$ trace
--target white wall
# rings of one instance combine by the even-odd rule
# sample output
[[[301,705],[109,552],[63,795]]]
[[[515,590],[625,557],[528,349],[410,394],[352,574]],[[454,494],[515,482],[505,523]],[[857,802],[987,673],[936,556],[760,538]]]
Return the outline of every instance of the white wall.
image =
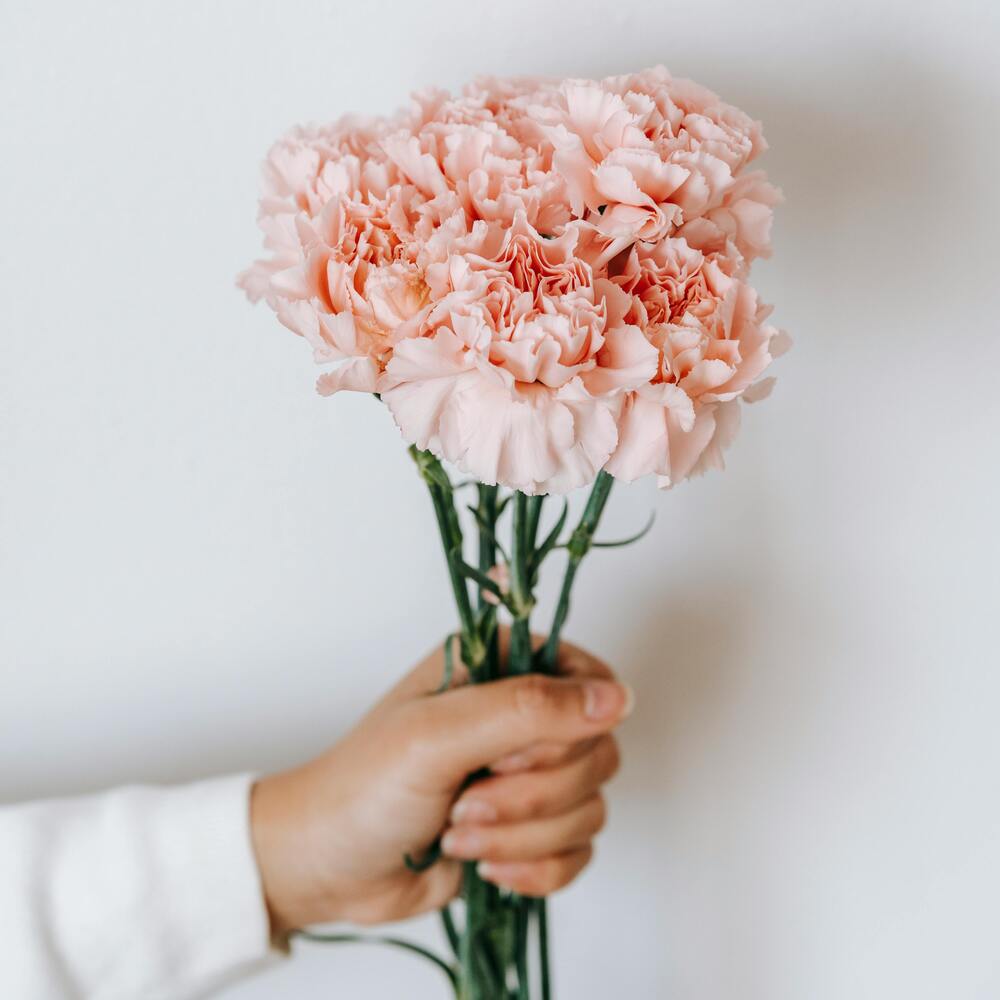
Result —
[[[650,485],[619,490],[608,516],[608,533],[631,530],[654,504],[660,520],[641,548],[594,554],[581,579],[572,634],[614,662],[638,690],[638,711],[624,732],[627,766],[612,790],[613,819],[591,873],[554,904],[561,1000],[887,1000],[986,1000],[1000,995],[1000,827],[998,626],[998,143],[1000,18],[989,0],[652,4],[648,0],[379,3],[17,3],[0,2],[0,796],[10,800],[134,780],[176,780],[229,769],[278,767],[324,747],[412,659],[451,627],[447,590],[428,505],[389,420],[369,398],[316,398],[308,351],[232,288],[233,274],[256,253],[256,166],[270,140],[293,121],[394,108],[415,85],[457,86],[477,71],[601,75],[664,61],[763,118],[772,147],[765,166],[786,191],[773,260],[758,267],[757,281],[797,340],[771,400],[749,411],[728,472],[656,497]],[[313,950],[227,997],[441,998],[441,983],[407,956]]]

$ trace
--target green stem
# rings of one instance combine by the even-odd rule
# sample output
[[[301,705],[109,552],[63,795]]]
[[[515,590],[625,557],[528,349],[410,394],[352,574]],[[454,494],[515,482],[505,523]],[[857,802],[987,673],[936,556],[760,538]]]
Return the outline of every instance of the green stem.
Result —
[[[511,642],[508,669],[511,674],[521,674],[530,672],[532,668],[531,657],[530,617],[532,608],[530,557],[533,549],[530,541],[531,517],[529,510],[529,498],[518,490],[514,498],[512,560],[510,569],[511,585],[511,600],[514,616],[511,628]]]
[[[528,498],[527,507],[527,537],[529,548],[534,549],[537,544],[537,535],[542,509],[546,496],[543,494],[532,496]]]
[[[479,528],[479,540],[478,561],[479,569],[485,573],[492,569],[496,562],[496,538],[495,529],[498,513],[498,487],[479,484],[478,489],[478,503],[477,508]]]
[[[463,867],[463,897],[466,907],[466,919],[460,947],[461,985],[461,1000],[489,1000],[483,993],[477,969],[475,950],[475,940],[479,925],[480,883],[473,863],[467,862]]]
[[[453,490],[447,474],[436,457],[411,445],[409,450],[423,479],[427,484],[434,508],[456,605],[461,625],[461,643],[463,660],[473,674],[480,668],[485,655],[485,649],[480,638],[466,580],[461,571],[461,560],[463,544],[462,530],[454,502]]]
[[[462,1000],[503,1000],[508,996],[505,978],[516,971],[518,1000],[530,999],[528,948],[532,915],[536,916],[542,989],[541,1000],[551,1000],[546,901],[503,896],[479,877],[474,861],[463,865],[464,927],[459,935],[447,911],[441,912],[449,939],[456,947],[459,963],[459,995]],[[534,604],[533,589],[538,566],[545,553],[539,551],[538,533],[544,497],[529,497],[517,491],[513,496],[513,521],[510,566],[511,583],[508,604],[513,614],[508,670],[513,674],[530,672],[533,668],[552,673],[555,668],[561,631],[568,615],[571,592],[579,564],[592,545],[594,535],[614,481],[604,471],[597,476],[581,518],[567,545],[569,557],[549,638],[533,663],[529,622]],[[478,575],[463,564],[463,537],[451,482],[438,460],[431,453],[411,447],[411,454],[430,491],[460,621],[462,656],[475,683],[499,676],[495,605],[485,601],[481,587],[474,608],[466,577]],[[475,513],[479,527],[478,574],[489,573],[497,559],[496,523],[502,510],[498,487],[481,485]]]
[[[523,897],[518,897],[516,905],[515,940],[515,961],[518,987],[517,996],[518,1000],[531,1000],[530,977],[528,959],[528,939],[530,927],[530,918],[533,907],[533,900]]]
[[[476,517],[478,528],[478,568],[483,573],[487,573],[497,564],[497,552],[496,526],[499,513],[499,487],[479,484]],[[478,607],[482,626],[482,634],[487,637],[484,667],[482,673],[482,680],[496,679],[499,674],[499,648],[496,627],[497,607],[486,601],[482,590],[480,590]]]
[[[439,461],[430,453],[411,446],[410,453],[428,488],[434,509],[461,626],[460,635],[462,656],[474,681],[486,679],[483,674],[492,672],[491,663],[496,660],[495,609],[485,605],[480,595],[478,617],[473,609],[465,576],[462,571],[463,535],[455,504],[452,484]],[[492,1000],[499,995],[497,962],[484,930],[490,925],[489,887],[480,879],[473,864],[464,865],[462,896],[466,906],[466,919],[462,933],[458,935],[448,911],[441,910],[448,938],[456,948],[460,967],[458,993],[461,1000]],[[479,559],[480,565],[495,555],[493,544],[481,530]],[[490,529],[495,525],[496,514],[495,494],[491,502],[487,494],[485,505]],[[492,559],[483,571],[492,567]]]
[[[462,894],[466,908],[466,919],[461,938],[459,952],[461,1000],[503,1000],[505,993],[504,983],[505,965],[498,959],[489,932],[496,922],[489,911],[489,898],[492,887],[478,876],[475,862],[467,862],[463,867],[463,883]]]
[[[554,673],[556,665],[561,632],[569,613],[571,592],[579,564],[590,549],[595,532],[614,483],[614,477],[602,470],[595,481],[580,521],[572,534],[568,547],[569,558],[560,591],[552,626],[541,656],[541,670],[546,673]]]
[[[478,569],[485,575],[497,564],[500,548],[497,538],[497,522],[500,514],[499,499],[499,487],[495,485],[477,484],[477,505],[474,510],[478,531]],[[489,948],[493,968],[501,969],[506,967],[506,957],[493,955],[493,947],[488,930],[504,919],[503,904],[498,888],[488,883],[483,883],[479,927],[470,927],[470,933],[477,936],[484,948]],[[496,605],[486,600],[484,590],[480,588],[478,606],[482,634],[486,642],[486,653],[482,672],[475,680],[490,681],[500,675],[499,642],[496,625],[498,609]],[[504,973],[497,971],[493,977],[503,979]],[[482,882],[477,873],[475,878]]]
[[[538,942],[541,976],[541,1000],[551,1000],[551,978],[549,956],[548,923],[547,914],[547,902],[545,898],[540,898],[535,901],[538,923]]]

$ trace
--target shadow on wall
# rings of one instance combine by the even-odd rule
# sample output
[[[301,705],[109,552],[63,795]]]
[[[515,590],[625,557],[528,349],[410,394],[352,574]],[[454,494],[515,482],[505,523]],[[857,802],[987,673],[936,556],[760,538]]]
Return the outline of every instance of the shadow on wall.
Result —
[[[732,584],[728,587],[668,593],[655,603],[634,608],[635,619],[643,625],[632,632],[632,645],[615,652],[620,662],[628,664],[628,679],[637,692],[637,707],[623,738],[633,748],[620,780],[624,792],[645,797],[653,787],[667,797],[676,779],[685,772],[686,763],[712,742],[729,691],[739,678],[741,651],[746,649],[748,620],[756,613],[749,588]]]
[[[733,86],[720,84],[718,89],[763,121],[770,147],[762,163],[787,196],[776,225],[779,266],[822,293],[824,306],[838,306],[857,320],[856,302],[866,294],[890,296],[897,281],[912,293],[912,270],[903,262],[912,257],[915,268],[927,273],[930,258],[980,228],[982,205],[971,172],[982,168],[949,152],[960,149],[1000,112],[998,101],[974,81],[916,60],[890,39],[876,47],[858,47],[856,38],[829,45],[816,64],[790,70],[788,84],[759,91],[753,83],[741,84],[738,70],[726,69]],[[791,245],[797,252],[782,262],[782,254]],[[760,74],[747,72],[746,81],[760,80]]]
[[[934,270],[927,255],[945,252],[982,223],[974,190],[951,190],[941,166],[953,159],[946,151],[948,133],[983,127],[982,109],[990,99],[972,81],[945,74],[886,43],[859,48],[856,38],[829,39],[821,56],[795,79],[792,66],[787,86],[759,87],[745,81],[761,80],[760,66],[717,65],[707,58],[701,79],[763,121],[771,147],[762,164],[787,195],[775,225],[779,247],[771,271],[781,270],[780,284],[800,294],[811,285],[823,295],[810,301],[825,330],[831,329],[831,312],[855,313],[855,322],[842,328],[845,339],[873,333],[856,314],[858,300],[870,295],[895,299],[892,281],[902,282],[914,296],[913,276]],[[773,599],[759,590],[759,583],[808,598],[806,633],[816,643],[829,641],[835,624],[824,619],[827,566],[814,565],[811,578],[801,578],[803,559],[775,558],[775,546],[789,544],[785,526],[775,522],[776,489],[763,466],[744,466],[738,481],[725,472],[721,488],[705,490],[707,479],[682,488],[699,491],[698,503],[681,501],[679,517],[696,537],[712,517],[726,511],[726,530],[738,551],[715,552],[707,565],[694,545],[660,547],[670,581],[696,575],[701,591],[666,590],[654,576],[635,583],[629,615],[637,624],[632,647],[617,654],[646,696],[655,699],[660,712],[637,716],[631,727],[635,741],[666,738],[684,744],[678,733],[690,730],[696,739],[721,698],[748,642],[747,628],[774,615]],[[788,325],[803,347],[783,360],[776,395],[803,377],[820,382],[824,373],[792,370],[822,352],[840,352],[836,342],[816,346],[808,325],[789,320],[783,312],[775,318]],[[800,473],[816,480],[808,490],[817,500],[843,471],[818,464]],[[826,531],[839,512],[823,504],[814,510],[816,535]],[[669,60],[669,45],[636,59],[637,65]],[[900,256],[918,255],[920,272],[899,263]],[[931,223],[939,237],[946,226],[954,239],[926,240]],[[642,761],[630,761],[630,775],[639,783]],[[744,433],[752,435],[757,410],[751,410]],[[881,389],[877,378],[852,391]],[[735,580],[733,566],[755,567]],[[663,762],[668,771],[682,765],[676,760]],[[890,342],[905,331],[885,331]],[[815,415],[800,415],[811,425]]]
[[[807,812],[835,770],[836,747],[825,746],[839,682],[856,688],[845,703],[858,704],[866,670],[878,677],[877,647],[865,646],[866,661],[842,666],[864,596],[850,592],[851,583],[885,558],[886,507],[907,490],[883,464],[887,455],[918,448],[905,421],[907,398],[878,373],[891,371],[895,353],[929,342],[934,330],[928,314],[944,315],[991,254],[986,251],[981,199],[987,165],[956,160],[955,150],[996,116],[994,98],[958,72],[950,75],[893,47],[832,37],[809,65],[788,66],[788,80],[769,82],[759,66],[705,62],[694,75],[763,121],[771,147],[762,164],[788,199],[777,216],[775,261],[761,270],[780,308],[775,319],[789,327],[801,346],[782,362],[775,405],[786,377],[794,407],[784,407],[786,454],[752,463],[663,501],[692,540],[724,532],[700,552],[696,541],[657,535],[638,561],[662,567],[629,579],[617,608],[635,625],[613,653],[637,691],[637,712],[622,733],[627,763],[614,791],[634,829],[614,831],[631,892],[658,880],[647,895],[661,948],[652,971],[658,994],[733,996],[722,969],[700,969],[700,983],[679,983],[693,922],[724,951],[728,942],[741,940],[738,993],[765,997],[782,981],[780,944],[794,938],[795,892],[781,882],[783,846],[794,849],[808,823],[781,823]],[[669,46],[635,63],[670,62]],[[879,412],[889,391],[902,417]],[[922,284],[936,277],[950,285],[940,294]],[[877,419],[868,425],[849,411],[860,406]],[[928,349],[925,363],[931,380],[936,356]],[[825,384],[856,372],[849,386]],[[815,782],[802,779],[802,767],[815,768]],[[755,815],[774,808],[775,817],[761,822]]]

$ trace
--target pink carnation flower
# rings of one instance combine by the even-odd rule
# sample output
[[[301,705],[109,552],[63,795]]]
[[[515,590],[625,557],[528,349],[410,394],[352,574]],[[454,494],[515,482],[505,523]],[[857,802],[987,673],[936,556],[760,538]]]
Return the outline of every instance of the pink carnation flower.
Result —
[[[737,399],[763,396],[771,382],[756,382],[783,342],[746,280],[752,259],[768,254],[772,209],[781,196],[759,172],[744,169],[765,147],[759,125],[703,88],[658,69],[602,80],[481,79],[455,98],[437,90],[416,95],[412,108],[387,121],[342,120],[333,126],[294,130],[272,148],[265,164],[259,218],[268,255],[239,278],[251,300],[265,299],[284,325],[310,342],[317,363],[335,365],[317,382],[321,394],[352,390],[379,393],[406,439],[454,463],[479,480],[531,492],[565,492],[592,480],[602,468],[627,480],[653,473],[669,485],[720,461],[738,426]]]
[[[727,447],[738,428],[738,410],[729,404],[747,391],[785,344],[777,329],[764,323],[770,310],[760,304],[755,291],[738,278],[726,274],[718,260],[693,249],[684,239],[667,239],[652,247],[637,243],[611,281],[623,293],[613,299],[625,320],[641,328],[658,353],[657,374],[645,385],[627,395],[621,415],[619,444],[607,467],[611,474],[629,481],[654,472],[666,486],[720,462],[722,448]]]

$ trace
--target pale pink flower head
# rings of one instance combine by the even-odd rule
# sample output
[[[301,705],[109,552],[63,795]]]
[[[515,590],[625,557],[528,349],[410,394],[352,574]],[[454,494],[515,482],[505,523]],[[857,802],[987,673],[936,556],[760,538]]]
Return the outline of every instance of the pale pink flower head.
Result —
[[[607,306],[589,265],[574,254],[577,230],[569,228],[557,239],[544,239],[520,212],[508,230],[494,225],[483,230],[480,246],[428,269],[432,302],[423,320],[422,335],[398,341],[377,387],[407,440],[445,456],[484,483],[503,483],[526,492],[565,492],[592,479],[610,456],[617,439],[615,417],[622,392],[653,377],[658,355],[637,328],[621,323],[609,325]]]
[[[625,479],[649,473],[670,484],[716,463],[738,427],[738,399],[762,398],[771,382],[757,382],[783,342],[747,280],[753,259],[769,254],[771,212],[781,196],[749,163],[766,148],[759,124],[709,91],[659,68],[598,81],[482,78],[456,97],[439,90],[418,93],[411,108],[387,120],[344,119],[330,126],[295,129],[272,147],[265,164],[259,218],[267,254],[239,278],[249,297],[266,301],[284,325],[310,342],[316,362],[333,366],[317,382],[323,395],[343,390],[378,392],[407,440],[431,450],[480,480],[530,492],[564,492],[591,481],[603,467]]]
[[[722,449],[730,443],[738,426],[738,409],[728,405],[747,392],[787,342],[778,329],[765,323],[770,310],[759,302],[756,292],[743,281],[724,272],[718,260],[690,247],[685,240],[673,237],[651,248],[636,245],[611,281],[623,294],[614,299],[626,318],[638,326],[658,352],[657,374],[649,383],[626,395],[619,423],[619,443],[607,469],[619,478],[630,480],[655,473],[666,486],[708,467],[702,461],[720,466]]]

